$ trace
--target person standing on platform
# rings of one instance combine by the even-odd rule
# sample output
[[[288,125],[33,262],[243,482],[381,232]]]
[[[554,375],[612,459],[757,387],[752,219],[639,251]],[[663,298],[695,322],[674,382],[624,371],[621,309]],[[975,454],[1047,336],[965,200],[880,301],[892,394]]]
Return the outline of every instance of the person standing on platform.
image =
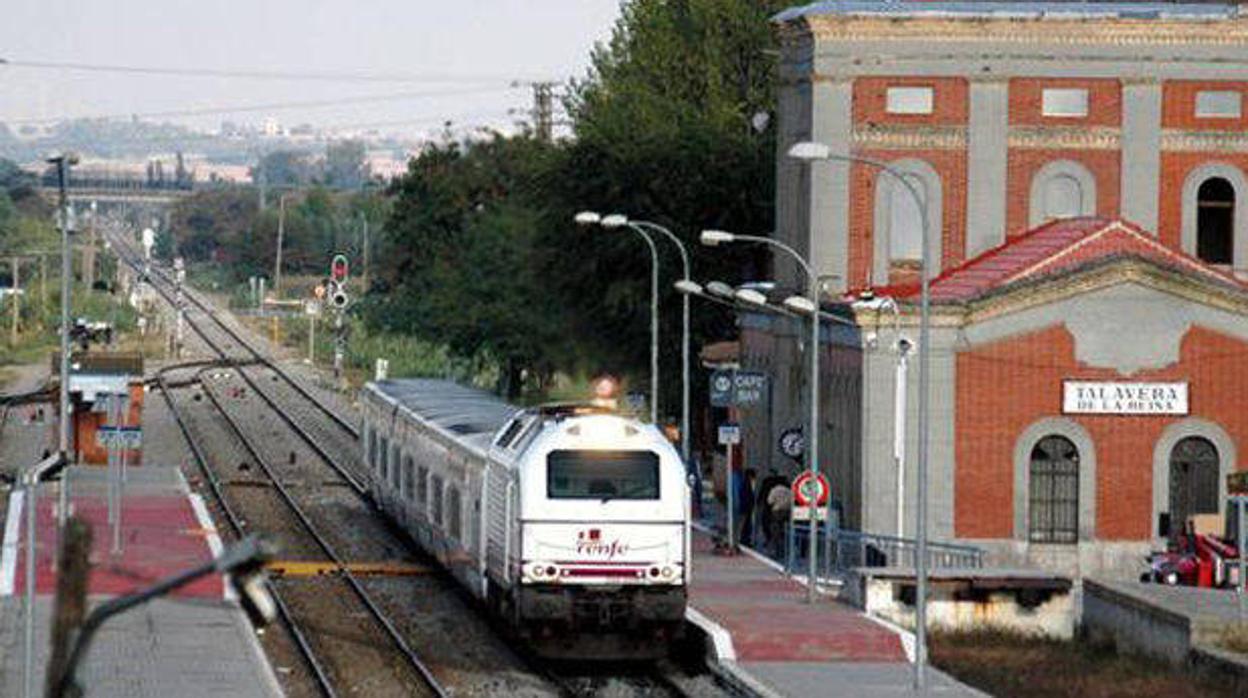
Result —
[[[793,502],[791,486],[787,483],[780,481],[772,486],[766,493],[765,503],[771,534],[768,541],[771,554],[778,559],[782,559],[786,555],[787,531]]]
[[[753,544],[753,516],[755,509],[755,484],[757,472],[752,468],[745,470],[743,477],[736,479],[740,484],[736,493],[736,501],[739,531],[738,544],[749,546]]]

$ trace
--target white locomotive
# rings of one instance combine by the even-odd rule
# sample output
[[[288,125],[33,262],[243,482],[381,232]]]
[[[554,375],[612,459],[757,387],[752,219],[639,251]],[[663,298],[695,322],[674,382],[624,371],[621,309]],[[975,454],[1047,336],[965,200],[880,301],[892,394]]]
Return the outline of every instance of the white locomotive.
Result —
[[[485,392],[438,380],[413,379],[370,382],[361,394],[365,418],[363,448],[377,502],[394,520],[542,656],[585,659],[645,659],[661,657],[683,630],[690,557],[689,490],[681,458],[657,428],[596,405],[556,405],[520,410]]]

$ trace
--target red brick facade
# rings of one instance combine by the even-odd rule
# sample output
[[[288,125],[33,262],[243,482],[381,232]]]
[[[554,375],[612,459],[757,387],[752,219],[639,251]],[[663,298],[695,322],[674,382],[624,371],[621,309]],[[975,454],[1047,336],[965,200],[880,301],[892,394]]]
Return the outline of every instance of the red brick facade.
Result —
[[[1020,234],[1031,228],[1029,219],[1032,183],[1038,171],[1049,163],[1066,160],[1077,162],[1091,172],[1096,182],[1096,207],[1093,215],[1106,218],[1117,218],[1119,214],[1119,201],[1120,153],[1115,150],[1091,149],[1033,149],[1011,148],[1008,153],[1007,196],[1007,211],[1006,228],[1008,237]]]
[[[1117,371],[1082,367],[1075,358],[1074,339],[1064,326],[1056,326],[963,352],[957,355],[955,531],[959,538],[1009,538],[1013,536],[1014,456],[1017,441],[1028,426],[1046,417],[1062,416],[1062,380],[1125,380]],[[1092,437],[1096,454],[1096,507],[1095,538],[1101,540],[1143,540],[1152,536],[1153,498],[1152,465],[1157,441],[1165,427],[1185,417],[1071,415]],[[1185,381],[1189,383],[1190,416],[1205,418],[1226,430],[1241,454],[1248,438],[1248,394],[1241,387],[1248,383],[1246,343],[1193,325],[1182,340],[1179,363],[1168,368],[1131,375],[1130,381]]]

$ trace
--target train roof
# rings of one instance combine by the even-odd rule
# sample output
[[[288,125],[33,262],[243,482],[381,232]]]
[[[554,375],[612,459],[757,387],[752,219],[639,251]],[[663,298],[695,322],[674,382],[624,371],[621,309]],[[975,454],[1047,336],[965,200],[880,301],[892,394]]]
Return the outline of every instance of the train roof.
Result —
[[[450,432],[465,436],[481,434],[492,435],[519,409],[507,403],[497,396],[484,390],[463,386],[450,381],[435,379],[393,379],[370,383],[373,389],[426,420]]]

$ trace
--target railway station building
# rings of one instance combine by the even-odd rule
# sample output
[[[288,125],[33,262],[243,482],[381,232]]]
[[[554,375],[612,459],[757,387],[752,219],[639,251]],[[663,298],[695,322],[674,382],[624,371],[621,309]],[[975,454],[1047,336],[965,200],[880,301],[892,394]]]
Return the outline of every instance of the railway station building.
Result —
[[[917,343],[922,219],[916,198],[890,174],[864,162],[802,162],[785,156],[791,144],[816,140],[836,155],[877,160],[904,174],[927,209],[932,261],[931,417],[929,435],[929,530],[935,538],[986,547],[990,564],[1039,566],[1071,573],[1130,573],[1192,514],[1220,513],[1225,505],[1225,477],[1248,460],[1248,16],[1233,4],[886,2],[833,1],[791,8],[774,18],[781,42],[777,164],[777,237],[810,254],[825,282],[821,454],[845,526],[875,533],[913,535],[917,444],[917,351],[906,357],[906,388],[899,397],[899,337]],[[759,468],[798,468],[778,450],[778,434],[807,420],[800,325],[790,317],[752,313],[741,315],[741,365],[766,373],[772,381],[771,405],[742,415],[747,462]],[[796,270],[777,262],[776,278],[793,288]]]

